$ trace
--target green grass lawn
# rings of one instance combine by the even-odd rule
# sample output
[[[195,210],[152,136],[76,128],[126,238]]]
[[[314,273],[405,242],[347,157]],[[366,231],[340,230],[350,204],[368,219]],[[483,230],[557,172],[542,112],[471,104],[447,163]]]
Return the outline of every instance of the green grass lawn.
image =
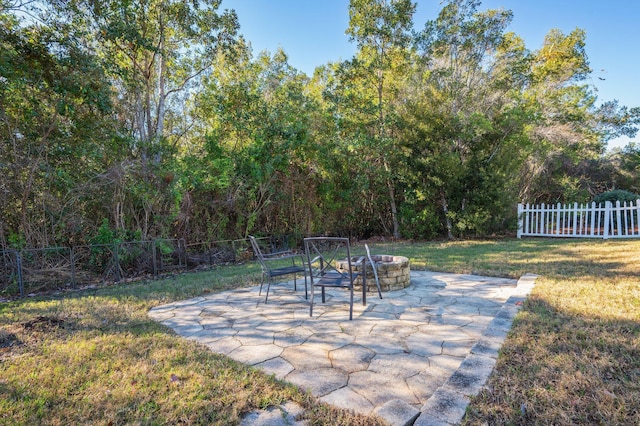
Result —
[[[195,274],[185,274],[156,281],[133,283],[86,290],[55,297],[35,298],[0,304],[0,424],[234,424],[249,410],[292,400],[304,406],[311,425],[379,425],[376,419],[353,415],[320,403],[294,387],[180,337],[148,318],[147,311],[153,306],[236,287],[256,285],[260,277],[257,264],[249,263]],[[640,241],[511,239],[438,243],[398,243],[373,245],[373,252],[409,256],[413,268],[519,278],[524,273],[540,274],[536,287],[516,319],[486,390],[472,401],[464,421],[468,424],[640,424]]]

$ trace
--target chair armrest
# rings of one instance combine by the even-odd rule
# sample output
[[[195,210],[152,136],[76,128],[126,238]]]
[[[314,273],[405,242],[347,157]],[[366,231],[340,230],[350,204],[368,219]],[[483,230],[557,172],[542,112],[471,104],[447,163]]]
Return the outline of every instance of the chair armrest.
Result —
[[[281,252],[269,254],[263,254],[262,256],[264,260],[274,260],[290,258],[301,256],[302,255],[298,253],[294,253],[290,251],[286,251],[288,252]]]
[[[290,252],[287,254],[279,253],[275,254],[263,255],[262,260],[265,262],[275,262],[277,261],[291,259],[292,264],[295,265],[299,262],[295,259],[298,259],[302,266],[305,266],[306,262],[305,254],[301,253],[296,253]]]

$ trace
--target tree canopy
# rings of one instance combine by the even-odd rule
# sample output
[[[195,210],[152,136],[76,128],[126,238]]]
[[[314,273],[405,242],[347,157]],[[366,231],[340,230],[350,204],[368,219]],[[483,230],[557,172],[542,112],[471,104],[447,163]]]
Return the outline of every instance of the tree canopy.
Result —
[[[517,202],[584,202],[612,189],[638,193],[640,183],[637,145],[606,153],[606,141],[620,135],[634,136],[640,123],[640,108],[619,105],[616,100],[599,101],[591,84],[586,32],[578,28],[567,34],[551,28],[540,48],[530,49],[521,37],[507,30],[514,14],[506,9],[484,10],[479,0],[446,0],[437,16],[428,22],[414,23],[415,3],[410,0],[351,0],[348,7],[349,25],[345,30],[357,49],[355,56],[339,63],[319,64],[311,77],[291,67],[285,50],[254,53],[241,34],[236,12],[220,9],[221,1],[133,0],[53,0],[48,2],[0,1],[0,184],[1,192],[0,240],[3,248],[85,244],[109,229],[126,238],[173,237],[193,241],[242,238],[249,234],[337,234],[357,237],[452,238],[514,231]]]

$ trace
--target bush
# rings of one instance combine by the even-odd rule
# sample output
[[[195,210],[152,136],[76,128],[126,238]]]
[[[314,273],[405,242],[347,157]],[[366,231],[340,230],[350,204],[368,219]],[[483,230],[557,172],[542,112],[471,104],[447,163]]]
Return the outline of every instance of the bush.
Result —
[[[607,201],[614,203],[617,201],[624,202],[634,202],[638,199],[640,199],[640,195],[624,190],[613,190],[611,191],[605,192],[594,197],[593,201],[599,204],[604,203]]]

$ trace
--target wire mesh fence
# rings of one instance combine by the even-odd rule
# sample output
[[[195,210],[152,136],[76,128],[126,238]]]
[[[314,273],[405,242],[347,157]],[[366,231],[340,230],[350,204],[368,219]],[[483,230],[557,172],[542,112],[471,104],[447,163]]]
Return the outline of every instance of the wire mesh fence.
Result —
[[[6,250],[0,251],[0,297],[24,297],[30,294],[52,291],[60,291],[95,285],[154,279],[177,272],[208,269],[223,265],[253,259],[253,253],[248,250],[248,242],[244,240],[219,241],[187,244],[181,239],[157,239],[146,241],[118,242],[111,244],[102,244],[36,249]]]
[[[157,239],[145,241],[117,242],[110,244],[85,245],[69,247],[53,247],[40,249],[0,250],[0,300],[6,298],[23,297],[37,293],[63,291],[107,284],[157,279],[171,274],[189,271],[200,271],[254,260],[254,254],[248,239],[225,240],[191,243],[187,244],[181,239]],[[257,238],[269,253],[276,253],[285,250],[300,250],[302,238],[291,234]],[[391,244],[383,244],[385,253],[394,254],[396,250]],[[370,242],[371,247],[376,242]]]

